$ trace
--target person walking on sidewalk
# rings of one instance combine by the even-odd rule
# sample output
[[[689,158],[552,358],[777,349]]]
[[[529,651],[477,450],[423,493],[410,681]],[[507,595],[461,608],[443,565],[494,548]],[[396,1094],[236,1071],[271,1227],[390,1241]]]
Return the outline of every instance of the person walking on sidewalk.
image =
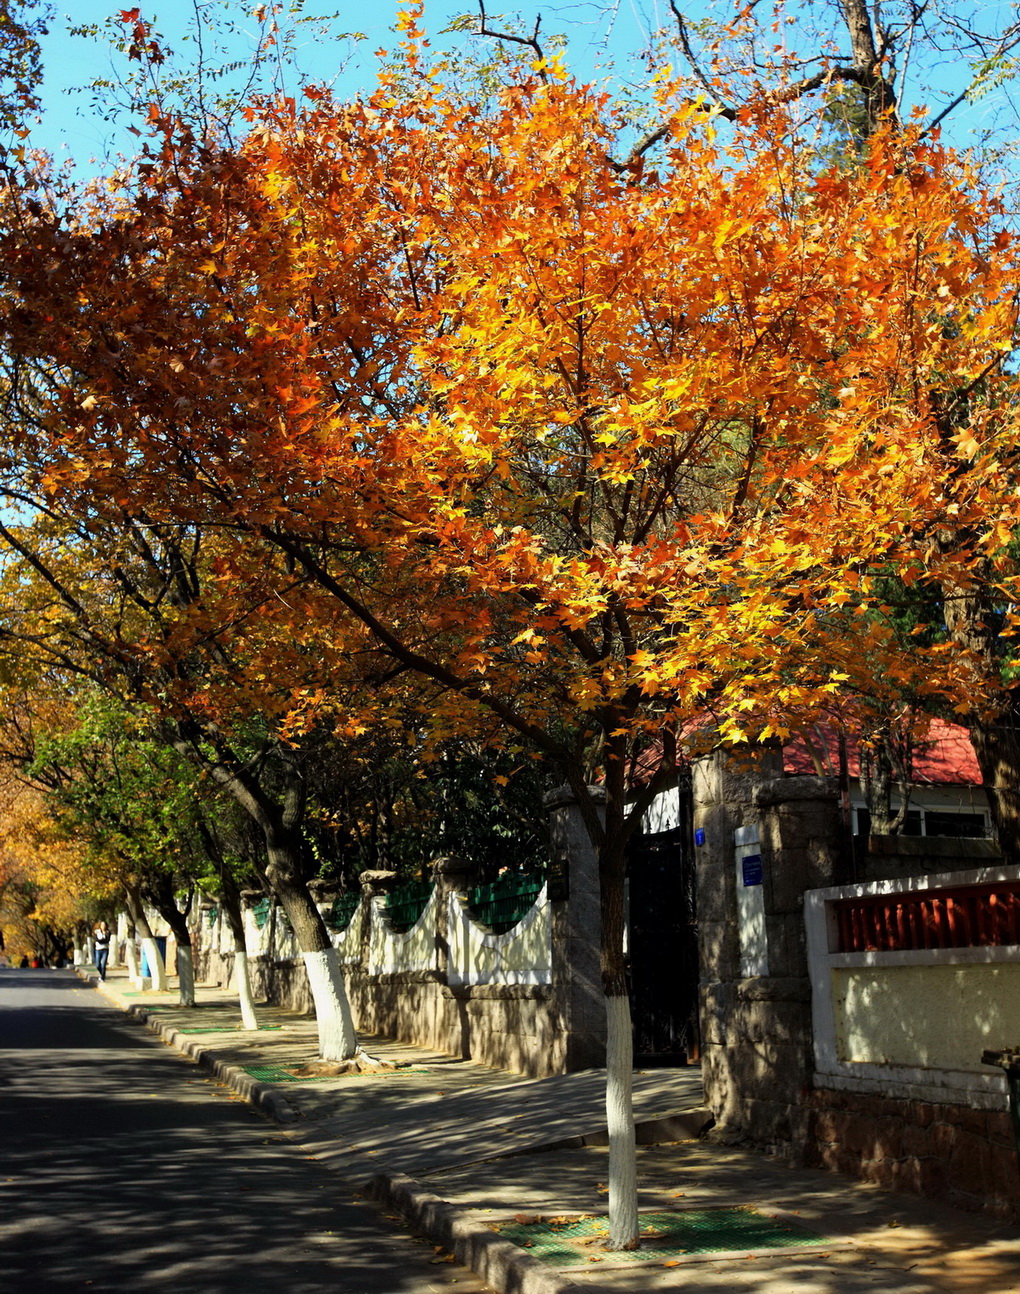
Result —
[[[94,961],[101,981],[105,981],[108,961],[111,936],[109,926],[105,921],[100,921],[93,931],[94,951]]]

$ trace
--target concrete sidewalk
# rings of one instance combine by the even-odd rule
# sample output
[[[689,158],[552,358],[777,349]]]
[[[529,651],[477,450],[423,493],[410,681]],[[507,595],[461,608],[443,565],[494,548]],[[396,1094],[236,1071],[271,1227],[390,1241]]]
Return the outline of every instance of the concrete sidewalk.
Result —
[[[604,1215],[608,1156],[604,1145],[603,1070],[536,1081],[388,1040],[365,1039],[372,1053],[407,1066],[392,1073],[293,1082],[286,1069],[315,1058],[317,1033],[313,1019],[261,1006],[259,1033],[240,1031],[236,995],[218,988],[200,985],[196,1009],[177,1007],[175,993],[133,993],[126,976],[113,970],[100,991],[282,1124],[288,1136],[345,1178],[389,1202],[435,1243],[447,1246],[497,1290],[518,1294],[564,1294],[568,1291],[757,1291],[761,1294],[849,1294],[888,1289],[910,1294],[1001,1294],[1020,1290],[1020,1237],[1015,1230],[916,1197],[885,1192],[833,1174],[786,1168],[775,1160],[696,1139],[706,1122],[698,1069],[654,1070],[635,1074],[635,1115],[639,1133],[640,1209],[655,1214],[654,1231],[635,1255],[610,1254],[598,1247],[597,1220],[572,1226],[573,1218]],[[762,1247],[741,1231],[725,1250],[700,1253],[667,1233],[679,1210],[683,1221],[752,1219],[781,1234],[783,1248]],[[597,1232],[586,1240],[563,1240],[580,1230]]]

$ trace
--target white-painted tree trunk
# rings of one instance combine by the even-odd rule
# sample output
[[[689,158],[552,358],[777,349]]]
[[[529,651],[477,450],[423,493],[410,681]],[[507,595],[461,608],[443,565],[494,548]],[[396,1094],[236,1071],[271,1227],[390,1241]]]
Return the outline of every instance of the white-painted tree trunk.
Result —
[[[193,951],[191,947],[186,945],[177,945],[177,970],[179,981],[179,1005],[186,1007],[195,1007],[195,984]]]
[[[151,988],[156,991],[166,991],[168,987],[168,981],[164,961],[154,937],[142,935],[142,943],[150,973]]]
[[[74,935],[74,946],[73,961],[75,966],[81,966],[86,964],[87,956],[87,952],[79,935]]]
[[[136,940],[133,935],[126,939],[124,948],[129,978],[135,989],[140,990],[143,986],[143,981],[140,971],[140,965]]]
[[[637,1199],[636,1144],[633,1110],[633,1040],[629,1001],[626,996],[607,996],[607,1077],[606,1102],[609,1143],[609,1250],[635,1249],[639,1238]]]
[[[247,1030],[257,1030],[259,1026],[257,1018],[251,984],[250,968],[247,953],[243,950],[235,950],[234,961],[234,969],[235,985],[238,992],[243,1028]]]
[[[315,1008],[319,1042],[319,1055],[322,1060],[339,1062],[350,1060],[359,1053],[358,1043],[337,950],[332,948],[328,950],[302,952]]]

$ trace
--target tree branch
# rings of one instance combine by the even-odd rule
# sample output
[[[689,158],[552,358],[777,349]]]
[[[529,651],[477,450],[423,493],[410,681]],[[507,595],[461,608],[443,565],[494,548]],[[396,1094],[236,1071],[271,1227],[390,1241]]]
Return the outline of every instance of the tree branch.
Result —
[[[538,62],[543,63],[545,58],[544,52],[538,40],[541,21],[541,14],[537,16],[531,37],[523,37],[512,33],[496,31],[488,27],[484,0],[478,0],[480,24],[478,33],[483,36],[507,42],[516,43],[532,49]],[[548,79],[544,69],[539,68],[539,74],[544,83]]]

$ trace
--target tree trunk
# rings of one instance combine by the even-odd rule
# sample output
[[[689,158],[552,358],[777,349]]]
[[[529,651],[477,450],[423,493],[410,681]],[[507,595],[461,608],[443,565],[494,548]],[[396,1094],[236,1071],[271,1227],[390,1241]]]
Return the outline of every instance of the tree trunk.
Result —
[[[986,713],[971,719],[971,736],[999,845],[1006,863],[1020,863],[1020,699],[1013,689],[1002,686],[1001,675],[1002,663],[997,654],[999,617],[986,596],[950,587],[944,588],[944,618],[954,644],[979,664],[991,693],[990,704],[985,707]],[[992,581],[983,570],[976,575],[984,575],[986,588]]]
[[[990,811],[998,842],[1006,863],[1020,862],[1020,716],[1016,711],[1016,704],[1011,697],[996,721],[974,725],[970,731],[984,786],[989,798]]]
[[[187,943],[177,942],[177,972],[179,980],[179,1004],[184,1007],[194,1007],[196,1003],[193,947],[189,937]]]
[[[872,734],[870,749],[863,742],[859,751],[861,787],[870,816],[870,835],[881,836],[893,834],[893,824],[896,817],[892,807],[893,777],[892,764],[884,733]]]
[[[128,923],[124,949],[129,978],[135,988],[139,990],[142,986],[136,938],[136,927],[133,920]]]
[[[267,858],[266,875],[290,922],[307,971],[318,1026],[319,1056],[322,1061],[345,1062],[353,1060],[361,1055],[338,955],[332,944],[328,930],[304,882],[294,841],[283,831],[267,833]]]
[[[219,897],[231,933],[234,953],[233,976],[238,995],[243,1029],[255,1031],[259,1028],[251,984],[250,969],[246,946],[244,922],[239,891],[233,878],[225,868],[221,875],[221,887]]]
[[[601,967],[607,1017],[607,1078],[606,1105],[609,1142],[609,1250],[630,1250],[638,1247],[640,1239],[638,1214],[636,1144],[633,1109],[633,1038],[624,949],[625,919],[624,903],[626,860],[626,782],[622,743],[607,740],[605,829],[599,855],[601,922]]]
[[[250,965],[243,937],[239,940],[235,938],[233,976],[235,987],[238,993],[242,1025],[245,1030],[257,1031],[259,1027],[251,981]]]
[[[141,898],[136,888],[124,887],[128,908],[141,939],[150,972],[150,986],[155,991],[167,991],[168,983],[164,961],[148,921]]]
[[[871,11],[865,0],[842,0],[843,13],[851,45],[853,66],[860,75],[859,84],[863,94],[869,135],[895,112],[895,96],[892,85],[885,77],[881,58],[876,43]]]
[[[297,753],[283,745],[275,748],[275,757],[285,780],[282,801],[268,792],[251,772],[248,761],[240,759],[219,728],[190,719],[179,726],[177,746],[208,768],[217,784],[232,795],[262,831],[266,847],[266,878],[288,916],[307,970],[318,1025],[320,1061],[356,1068],[385,1069],[359,1048],[338,956],[321,916],[305,884],[301,828],[305,810],[305,785]],[[210,760],[209,746],[216,752]]]
[[[168,875],[159,877],[149,889],[149,897],[157,910],[170,927],[177,946],[177,970],[179,982],[179,1004],[184,1007],[195,1007],[194,957],[191,935],[186,916],[178,907],[174,896],[172,878]]]
[[[633,1036],[629,996],[625,993],[606,994],[607,1030],[607,1076],[606,1105],[609,1142],[609,1250],[628,1250],[639,1245],[636,1144],[633,1108]]]

